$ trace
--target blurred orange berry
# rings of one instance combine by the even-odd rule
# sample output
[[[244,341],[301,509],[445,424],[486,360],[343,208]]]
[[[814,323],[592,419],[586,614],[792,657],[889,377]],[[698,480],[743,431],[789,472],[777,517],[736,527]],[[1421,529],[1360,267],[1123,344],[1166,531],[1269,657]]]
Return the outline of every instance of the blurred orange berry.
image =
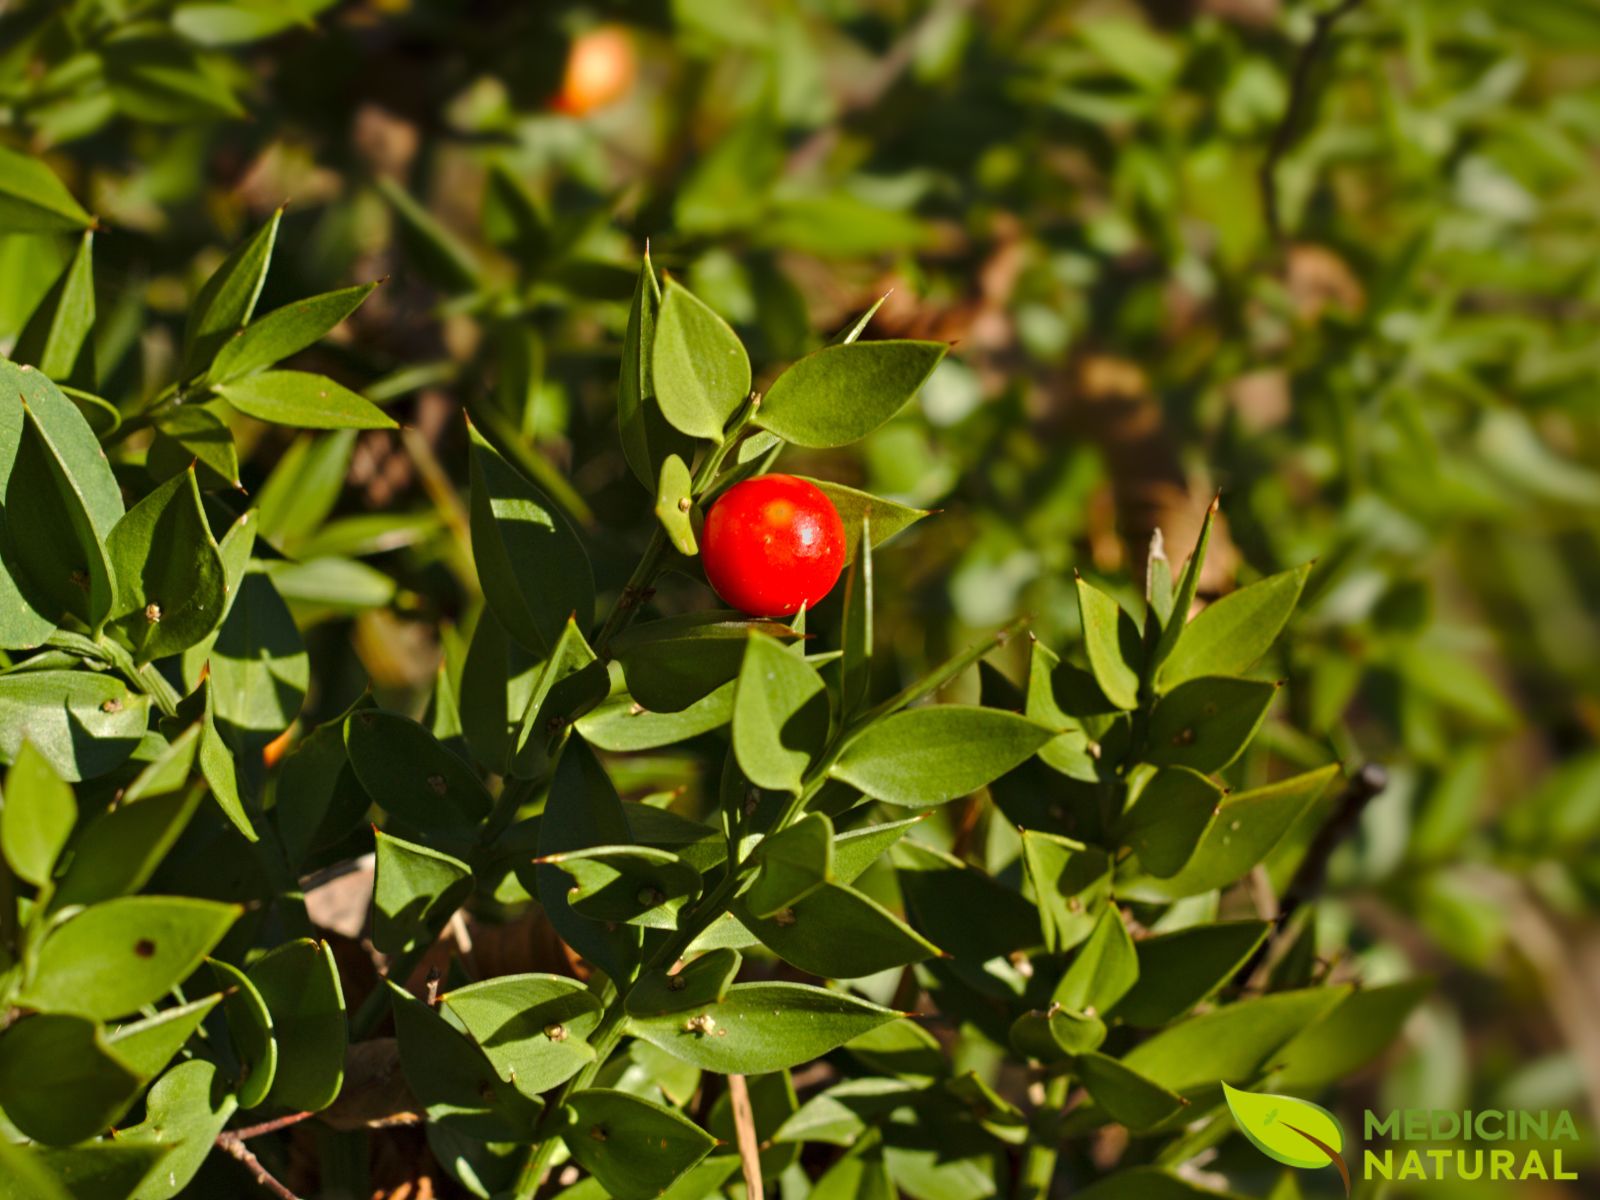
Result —
[[[264,765],[269,769],[276,765],[283,757],[290,744],[293,731],[293,725],[275,738],[264,747],[262,753]]]
[[[561,89],[555,101],[558,110],[573,116],[583,116],[620,98],[632,85],[636,72],[636,59],[632,39],[624,29],[612,26],[598,28],[578,36],[572,44]]]

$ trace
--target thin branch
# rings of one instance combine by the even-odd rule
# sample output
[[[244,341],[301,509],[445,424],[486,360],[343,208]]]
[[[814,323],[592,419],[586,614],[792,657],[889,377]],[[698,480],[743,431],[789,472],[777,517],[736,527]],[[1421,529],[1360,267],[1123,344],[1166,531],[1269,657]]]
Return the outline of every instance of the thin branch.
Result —
[[[226,1132],[217,1136],[216,1145],[244,1165],[258,1184],[280,1200],[301,1200],[298,1196],[275,1177],[265,1168],[237,1134]]]
[[[1312,78],[1316,64],[1326,47],[1336,24],[1360,5],[1363,0],[1342,0],[1339,4],[1319,14],[1314,20],[1312,34],[1301,50],[1292,70],[1289,97],[1283,116],[1275,130],[1259,172],[1259,185],[1263,210],[1272,241],[1281,245],[1284,236],[1276,176],[1278,167],[1298,138],[1305,110],[1310,102]]]
[[[285,1115],[258,1124],[222,1132],[215,1139],[218,1145],[222,1145],[225,1140],[245,1141],[290,1127],[314,1116],[314,1112],[302,1111]]]
[[[748,1200],[764,1200],[759,1143],[752,1106],[745,1077],[741,1074],[730,1074],[727,1080],[739,1154]]]

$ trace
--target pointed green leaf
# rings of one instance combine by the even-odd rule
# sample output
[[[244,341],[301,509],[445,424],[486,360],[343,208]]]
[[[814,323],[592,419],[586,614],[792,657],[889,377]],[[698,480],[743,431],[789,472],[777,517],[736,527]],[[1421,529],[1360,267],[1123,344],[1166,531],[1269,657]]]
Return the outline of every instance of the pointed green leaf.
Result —
[[[1131,619],[1114,598],[1079,578],[1076,583],[1085,647],[1095,679],[1109,700],[1120,709],[1131,710],[1139,705],[1139,673],[1127,656],[1137,644],[1137,631]]]
[[[1111,863],[1104,850],[1036,830],[1023,830],[1023,863],[1034,889],[1047,946],[1056,951],[1069,949],[1090,935],[1107,901],[1111,882]]]
[[[86,909],[54,929],[40,947],[32,975],[18,1002],[37,1008],[106,1020],[126,1014],[154,1002],[183,981],[226,933],[241,910],[235,905],[185,897],[137,896],[109,900]]]
[[[628,751],[650,749],[683,741],[728,724],[732,716],[736,681],[730,680],[687,707],[674,712],[658,713],[647,709],[626,692],[615,693],[577,721],[576,729],[592,746],[611,751]]]
[[[1200,772],[1219,771],[1234,761],[1245,749],[1261,724],[1277,690],[1273,682],[1208,676],[1187,680],[1159,698],[1150,717],[1146,761],[1160,765],[1184,766]]]
[[[747,638],[735,696],[732,726],[734,751],[744,776],[758,787],[798,793],[806,772],[828,736],[829,700],[822,680],[815,670],[772,638],[755,634]]]
[[[265,422],[308,429],[391,429],[399,427],[395,421],[366,398],[323,375],[293,370],[269,370],[217,385],[214,390],[240,412]]]
[[[540,1101],[527,1096],[496,1072],[496,1068],[472,1040],[434,1010],[391,981],[386,981],[393,1009],[402,1070],[408,1084],[430,1120],[479,1140],[531,1142],[535,1123],[543,1107]]]
[[[107,1035],[106,1042],[119,1059],[143,1079],[153,1078],[167,1066],[183,1047],[205,1017],[223,997],[219,994],[213,994],[190,1002],[174,1006],[142,1020],[123,1025]]]
[[[636,477],[647,488],[656,488],[665,457],[674,454],[689,460],[694,454],[691,440],[667,422],[656,399],[652,367],[655,328],[660,306],[659,289],[647,250],[637,279],[623,345],[618,394],[618,421],[625,458]]]
[[[239,1106],[247,1109],[256,1107],[266,1101],[277,1069],[278,1049],[271,1013],[259,990],[245,973],[228,962],[213,959],[208,961],[219,986],[224,989],[223,1007],[230,1038],[240,1066],[240,1076],[235,1085]]]
[[[494,802],[470,765],[431,735],[422,725],[402,715],[369,708],[354,712],[345,721],[345,744],[350,764],[373,802],[412,826],[425,831],[471,831],[488,816]]]
[[[628,923],[654,928],[676,928],[676,913],[702,890],[699,873],[673,853],[645,846],[601,845],[547,855],[535,860],[538,864],[556,866],[574,881],[566,900],[575,913],[595,921]]]
[[[214,701],[209,678],[205,684],[205,705],[198,759],[202,774],[219,807],[237,829],[249,842],[256,842],[259,837],[247,812],[239,790],[235,761],[216,726]]]
[[[875,722],[850,741],[829,774],[884,802],[911,807],[927,807],[969,794],[1021,764],[1054,736],[1055,732],[1016,714],[997,710],[953,705],[931,705],[895,714]]]
[[[267,1098],[270,1104],[293,1111],[319,1111],[334,1102],[343,1083],[345,1054],[348,1037],[344,1002],[338,969],[328,943],[305,938],[277,946],[252,964],[246,973],[271,1015],[273,1034],[279,1052]]]
[[[679,1013],[719,1003],[725,998],[741,966],[741,955],[732,948],[717,948],[700,955],[675,972],[657,969],[646,973],[626,994],[626,1010],[630,1017],[640,1018]]]
[[[740,901],[733,908],[738,918],[768,949],[796,968],[824,978],[853,979],[941,955],[940,949],[865,894],[840,884],[827,883],[769,919],[758,918]]]
[[[1263,921],[1224,921],[1213,924],[1196,926],[1143,939],[1137,945],[1140,978],[1116,1006],[1113,1015],[1123,1023],[1140,1028],[1155,1028],[1176,1019],[1230,980],[1255,951],[1272,927]]]
[[[92,265],[92,232],[85,231],[71,261],[35,309],[18,335],[11,357],[15,362],[31,364],[53,380],[93,388],[96,381],[93,343],[90,336],[95,322],[95,307]]]
[[[116,1144],[136,1148],[158,1148],[166,1152],[157,1169],[147,1173],[130,1200],[173,1200],[187,1187],[215,1147],[215,1140],[239,1105],[225,1086],[215,1065],[201,1058],[180,1063],[154,1084],[145,1100],[145,1121],[119,1132]]]
[[[785,625],[773,621],[739,619],[727,612],[702,612],[636,624],[614,638],[611,649],[621,664],[630,694],[644,707],[658,713],[678,712],[690,707],[740,674],[748,637],[759,632],[784,641],[795,639],[795,633]]]
[[[608,1195],[620,1200],[655,1200],[675,1180],[696,1165],[716,1144],[713,1138],[680,1113],[620,1091],[588,1088],[573,1095],[564,1113],[566,1125],[562,1135],[574,1160],[597,1179]]]
[[[1100,1017],[1053,1006],[1047,1011],[1034,1010],[1024,1014],[1013,1023],[1010,1030],[1010,1044],[1019,1054],[1050,1064],[1068,1062],[1076,1056],[1095,1049],[1105,1040],[1106,1028]]]
[[[606,665],[599,660],[583,635],[576,621],[570,617],[541,671],[522,718],[516,737],[516,750],[510,772],[520,778],[539,778],[548,771],[549,750],[564,734],[574,713],[584,711],[603,697],[610,683]]]
[[[397,182],[387,177],[377,179],[378,190],[394,209],[400,223],[400,239],[404,248],[408,265],[414,264],[425,277],[452,292],[470,292],[480,285],[480,269],[472,254],[455,235],[442,225]]]
[[[749,360],[741,341],[724,320],[686,289],[669,278],[656,320],[651,360],[656,399],[665,418],[676,428],[687,435],[721,442],[726,425],[750,394],[751,376]]]
[[[250,323],[218,349],[208,377],[214,383],[225,383],[266,368],[314,344],[352,314],[376,287],[375,282],[308,297],[284,306]]]
[[[249,322],[265,279],[283,211],[280,207],[263,226],[236,247],[211,275],[191,304],[183,338],[182,377],[187,378],[203,373],[221,347]]]
[[[1417,1006],[1436,989],[1433,979],[1421,978],[1354,991],[1340,1004],[1298,1034],[1275,1055],[1273,1082],[1277,1086],[1299,1089],[1316,1088],[1350,1076],[1389,1047]]]
[[[245,574],[209,655],[215,725],[223,737],[235,750],[241,760],[258,759],[262,749],[292,724],[299,713],[309,682],[309,663],[303,641],[289,611],[267,575],[256,569]]]
[[[847,884],[852,883],[929,813],[904,820],[865,827],[838,835],[833,844],[833,876],[836,881]]]
[[[88,229],[94,220],[76,201],[58,177],[42,161],[7,147],[0,146],[0,233],[47,233]]]
[[[23,1134],[44,1144],[63,1145],[78,1142],[102,1132],[130,1106],[143,1083],[139,1075],[110,1048],[98,1023],[73,1015],[46,1012],[14,1023],[0,1035],[0,1093],[6,1096],[6,1116]]]
[[[0,847],[11,870],[21,879],[38,887],[50,879],[56,862],[77,821],[77,805],[72,791],[38,750],[24,740],[4,782],[4,806],[0,808]]]
[[[471,867],[449,855],[376,830],[376,870],[373,901],[373,944],[380,952],[393,956],[410,953],[429,944],[473,889]]]
[[[830,481],[801,476],[824,493],[839,513],[846,532],[846,563],[854,561],[863,541],[875,549],[925,517],[932,515],[932,511],[915,508]]]
[[[159,33],[160,26],[148,24],[130,29],[131,35],[105,41],[99,53],[106,83],[118,110],[136,121],[163,124],[178,124],[244,116],[244,111],[218,61],[198,53],[181,39]]]
[[[1116,1121],[1136,1132],[1152,1128],[1179,1112],[1189,1103],[1181,1096],[1129,1067],[1126,1062],[1095,1052],[1079,1054],[1074,1061],[1074,1072],[1099,1107]]]
[[[825,347],[798,361],[780,375],[764,397],[755,423],[795,445],[810,448],[835,447],[858,441],[887,421],[910,401],[949,349],[943,343],[894,340],[846,343]]]
[[[814,1060],[857,1037],[898,1019],[902,1015],[842,992],[792,983],[732,984],[722,1000],[659,1015],[633,1017],[632,1032],[684,1061],[713,1072],[750,1074],[780,1070]]]
[[[138,891],[148,881],[182,833],[198,806],[203,795],[198,788],[187,787],[162,795],[123,804],[98,814],[87,823],[74,843],[72,859],[59,884],[52,906],[57,909],[76,904],[90,904]],[[197,737],[186,733],[188,752],[192,756]]]
[[[441,996],[441,1002],[488,1058],[499,1077],[509,1081],[526,1096],[533,1096],[562,1084],[595,1058],[587,1039],[600,1022],[600,1000],[575,979],[551,975],[524,974],[503,976],[450,991]]]
[[[1079,948],[1070,966],[1052,994],[1052,1001],[1070,1011],[1094,1015],[1109,1011],[1136,983],[1139,973],[1139,963],[1134,944],[1115,905],[1108,905],[1088,938]]]
[[[753,854],[758,867],[754,881],[741,897],[747,909],[757,918],[768,918],[796,903],[832,879],[833,825],[824,813],[809,813],[791,825],[765,838]]]
[[[873,561],[871,516],[863,513],[859,527],[859,539],[862,547],[851,560],[845,583],[840,673],[841,718],[847,721],[866,704],[870,690],[874,627],[873,616]]]
[[[206,639],[221,623],[228,593],[225,569],[204,513],[197,481],[192,469],[158,486],[116,524],[106,542],[116,581],[116,599],[108,616],[109,629],[144,662],[176,654]]]
[[[1190,861],[1225,792],[1220,786],[1190,768],[1180,766],[1161,769],[1147,780],[1131,806],[1124,813],[1119,826],[1119,841],[1138,855],[1142,870],[1158,878],[1170,878]]]
[[[168,479],[182,473],[193,465],[201,485],[206,490],[240,490],[238,454],[232,432],[212,407],[189,404],[170,410],[155,417],[155,433],[146,462],[147,469],[157,478]]]
[[[38,670],[0,676],[0,755],[14,762],[24,742],[30,742],[61,778],[74,782],[107,774],[129,758],[145,732],[150,702],[148,696],[131,691],[121,680],[105,674],[83,671]]]
[[[1196,596],[1218,508],[1217,500],[1213,500],[1206,513],[1196,543],[1179,578],[1175,594],[1172,601],[1170,618],[1166,619],[1145,668],[1151,677],[1156,677],[1171,654],[1183,632]]]
[[[1298,601],[1312,564],[1308,564],[1267,578],[1226,595],[1206,607],[1183,631],[1170,657],[1163,663],[1158,678],[1163,691],[1200,676],[1241,674],[1264,655],[1281,632]]]
[[[1319,798],[1339,772],[1338,764],[1331,765],[1259,788],[1230,795],[1219,804],[1187,866],[1168,879],[1135,881],[1121,889],[1129,899],[1175,899],[1224,887],[1238,880],[1270,852],[1298,817]]]
[[[486,600],[505,629],[528,651],[543,655],[553,646],[571,616],[582,625],[591,620],[595,605],[595,587],[588,557],[566,518],[541,492],[519,474],[471,427],[471,534],[473,551]]]

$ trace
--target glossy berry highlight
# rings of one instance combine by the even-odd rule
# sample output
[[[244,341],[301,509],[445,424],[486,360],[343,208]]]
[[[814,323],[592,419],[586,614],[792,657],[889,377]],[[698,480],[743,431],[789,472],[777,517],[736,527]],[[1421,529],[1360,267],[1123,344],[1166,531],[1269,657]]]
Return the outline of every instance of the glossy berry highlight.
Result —
[[[716,500],[706,514],[701,540],[701,557],[709,583],[726,603],[752,616],[783,617],[814,606],[832,591],[845,564],[846,540],[842,519],[829,498],[814,484],[793,476],[777,474],[754,478],[731,487]]]

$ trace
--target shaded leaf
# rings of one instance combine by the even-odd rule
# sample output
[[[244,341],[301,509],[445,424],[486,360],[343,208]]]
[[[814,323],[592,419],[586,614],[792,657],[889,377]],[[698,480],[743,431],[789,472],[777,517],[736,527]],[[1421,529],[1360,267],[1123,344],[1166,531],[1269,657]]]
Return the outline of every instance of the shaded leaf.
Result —
[[[20,747],[4,782],[4,805],[0,809],[0,848],[8,865],[18,878],[39,887],[49,881],[55,864],[77,821],[77,805],[72,791],[38,750],[25,740]]]
[[[524,974],[503,976],[446,992],[440,1001],[489,1059],[499,1077],[508,1080],[525,1095],[534,1096],[562,1083],[594,1059],[594,1051],[586,1040],[598,1024],[601,1010],[600,1000],[576,980],[554,975]]]
[[[273,1035],[278,1045],[277,1063],[267,1097],[269,1103],[294,1111],[318,1111],[330,1105],[338,1095],[343,1082],[346,1045],[348,1039],[341,981],[328,943],[302,938],[277,946],[250,965],[247,974],[271,1015]]]
[[[47,233],[88,229],[94,220],[76,201],[62,182],[43,162],[8,147],[0,146],[0,233]]]
[[[351,713],[344,725],[345,746],[352,770],[374,803],[412,826],[425,831],[471,831],[488,816],[494,801],[470,766],[414,720],[370,707]]]
[[[280,206],[263,226],[235,248],[210,276],[190,306],[184,333],[181,374],[186,378],[203,372],[224,343],[249,322],[265,279],[283,212]],[[129,56],[139,53],[136,47]]]
[[[715,1144],[715,1139],[677,1112],[617,1090],[591,1088],[573,1094],[565,1111],[566,1126],[562,1135],[574,1160],[597,1179],[607,1192],[619,1200],[654,1200],[665,1188],[705,1157]]]
[[[823,813],[810,813],[783,829],[764,838],[752,855],[758,867],[755,878],[742,897],[745,907],[757,918],[767,918],[796,903],[832,878],[833,825]]]
[[[798,361],[777,378],[764,397],[755,423],[796,445],[811,448],[838,447],[861,439],[892,417],[914,396],[949,348],[944,343],[893,340],[843,343],[825,347]]]
[[[373,946],[389,956],[408,954],[430,943],[470,893],[473,885],[471,868],[467,864],[443,852],[402,840],[381,830],[376,830],[376,870],[373,901]]]
[[[842,979],[858,978],[939,955],[942,951],[869,897],[844,885],[829,882],[767,920],[758,918],[741,902],[735,902],[734,911],[740,921],[771,951],[798,969],[820,977]]]
[[[6,1096],[6,1116],[24,1135],[48,1145],[65,1145],[95,1136],[115,1121],[131,1104],[142,1085],[142,1078],[109,1047],[98,1024],[75,1015],[45,1013],[11,1024],[0,1037],[0,1092]]]
[[[10,356],[15,362],[31,364],[53,380],[93,388],[96,378],[92,332],[95,320],[95,306],[92,264],[92,232],[85,232],[71,261],[24,324]],[[0,211],[5,203],[0,191]]]
[[[758,787],[798,793],[806,772],[826,740],[829,726],[829,704],[823,681],[814,669],[770,637],[755,635],[747,637],[734,700],[732,742],[739,765],[747,779]]]

